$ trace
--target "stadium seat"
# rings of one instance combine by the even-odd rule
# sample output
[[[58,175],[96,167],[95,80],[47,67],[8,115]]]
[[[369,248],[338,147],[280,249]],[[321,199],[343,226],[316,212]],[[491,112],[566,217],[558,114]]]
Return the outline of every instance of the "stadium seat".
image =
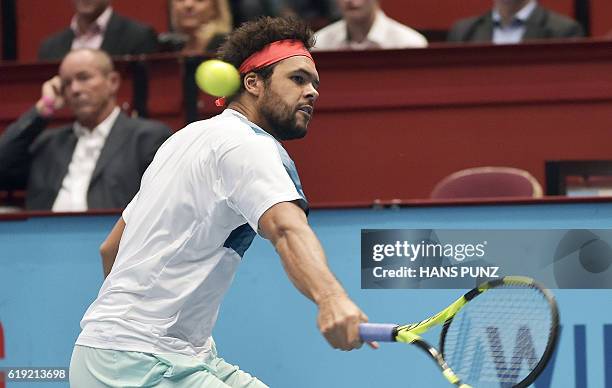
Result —
[[[542,187],[534,177],[528,172],[524,170],[510,167],[501,167],[487,166],[466,169],[455,172],[441,180],[434,188],[430,197],[434,199],[486,198],[507,197],[542,197]]]

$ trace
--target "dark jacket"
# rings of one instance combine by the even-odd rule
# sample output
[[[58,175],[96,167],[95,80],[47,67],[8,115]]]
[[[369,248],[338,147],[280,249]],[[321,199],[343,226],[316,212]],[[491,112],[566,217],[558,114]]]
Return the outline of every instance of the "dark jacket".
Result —
[[[107,26],[102,43],[101,48],[112,56],[142,54],[157,52],[157,36],[154,30],[150,27],[131,20],[121,16],[113,12]],[[45,39],[39,48],[38,57],[41,60],[60,60],[71,50],[71,46],[75,35],[70,27]]]
[[[55,129],[44,130],[48,121],[40,116],[34,108],[23,115],[0,136],[0,189],[26,189],[26,209],[31,210],[51,210],[69,166],[78,139],[71,125]],[[159,147],[170,135],[170,129],[160,122],[129,117],[120,112],[105,142],[91,178],[87,196],[88,209],[115,208],[122,208],[126,206],[139,189],[141,177]]]
[[[178,52],[183,49],[187,41],[187,37],[180,33],[170,31],[158,34],[158,39],[159,51],[164,52]],[[207,46],[202,54],[209,53],[214,54],[223,43],[228,35],[226,34],[219,33],[212,36]]]
[[[522,41],[541,39],[584,37],[584,32],[581,26],[575,21],[567,17],[541,7],[537,6],[526,21],[526,30]],[[491,42],[493,34],[493,27],[492,11],[483,15],[460,20],[450,29],[447,39],[450,42]]]

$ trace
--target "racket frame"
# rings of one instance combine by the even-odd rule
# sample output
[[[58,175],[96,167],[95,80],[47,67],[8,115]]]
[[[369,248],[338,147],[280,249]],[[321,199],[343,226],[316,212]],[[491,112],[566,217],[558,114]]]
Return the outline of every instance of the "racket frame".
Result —
[[[408,343],[416,345],[431,356],[441,369],[442,373],[449,382],[461,388],[473,388],[469,385],[462,382],[446,362],[444,356],[444,341],[449,328],[456,314],[470,301],[489,290],[504,285],[518,285],[536,288],[543,294],[551,309],[551,331],[545,351],[538,363],[528,376],[515,386],[515,388],[525,388],[533,382],[546,366],[555,349],[558,342],[559,330],[559,311],[555,300],[551,292],[541,286],[531,278],[520,276],[505,276],[505,277],[485,282],[466,293],[440,312],[420,322],[395,326],[390,337],[391,341]],[[432,346],[419,336],[436,325],[442,325],[442,331],[440,335],[439,350]]]
[[[532,384],[544,369],[548,363],[558,343],[559,331],[559,312],[557,304],[551,292],[537,283],[531,278],[519,276],[507,276],[502,278],[486,282],[464,294],[465,301],[464,305],[478,296],[491,289],[504,285],[519,285],[526,286],[538,289],[548,302],[551,310],[551,330],[545,350],[536,367],[520,382],[513,388],[525,388]],[[455,315],[460,310],[458,310],[450,316],[448,320],[444,322],[440,336],[439,344],[438,348],[442,359],[445,359],[444,345],[446,335]]]

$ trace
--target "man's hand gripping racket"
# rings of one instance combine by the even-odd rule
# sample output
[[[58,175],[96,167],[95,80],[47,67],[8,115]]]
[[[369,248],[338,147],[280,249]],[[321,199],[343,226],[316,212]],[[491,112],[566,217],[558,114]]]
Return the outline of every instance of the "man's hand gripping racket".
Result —
[[[551,293],[528,277],[508,276],[497,280],[486,282],[468,292],[437,314],[420,322],[406,325],[366,323],[360,324],[360,336],[363,341],[402,342],[417,345],[434,359],[441,369],[443,374],[450,383],[463,388],[512,387],[528,387],[544,369],[557,343],[559,319],[557,305]],[[443,325],[438,350],[423,340],[420,335],[437,325]]]

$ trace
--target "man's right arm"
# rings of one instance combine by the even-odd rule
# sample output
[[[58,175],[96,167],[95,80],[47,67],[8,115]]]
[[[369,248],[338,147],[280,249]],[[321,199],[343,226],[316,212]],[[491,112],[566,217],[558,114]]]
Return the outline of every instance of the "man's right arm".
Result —
[[[124,231],[126,224],[122,217],[116,222],[116,223],[112,230],[100,247],[100,254],[102,258],[103,272],[105,278],[107,277],[111,270],[117,255],[119,248],[120,241]]]
[[[359,322],[367,321],[367,317],[350,299],[341,285],[329,269],[323,249],[316,236],[308,224],[304,210],[295,203],[300,197],[295,185],[284,166],[277,146],[273,140],[264,136],[255,135],[244,138],[231,138],[218,152],[217,171],[228,205],[247,220],[250,226],[275,246],[288,276],[298,290],[317,304],[319,310],[317,320],[318,327],[332,347],[348,351],[362,345],[358,331]]]
[[[49,119],[55,110],[61,108],[63,101],[61,94],[61,82],[58,75],[43,84],[41,97],[34,107],[22,115],[16,122],[12,123],[0,137],[0,189],[15,189],[24,188],[29,171],[31,159],[29,147],[46,127]]]
[[[48,121],[37,113],[36,109],[32,108],[20,117],[16,122],[12,123],[0,137],[0,189],[20,189],[25,188],[25,186],[30,166],[31,158],[29,147],[46,126]]]
[[[302,293],[317,304],[319,311],[317,321],[318,327],[331,346],[338,349],[349,350],[360,347],[362,343],[359,336],[358,329],[359,323],[367,321],[366,315],[353,303],[328,267],[324,252],[316,236],[308,224],[303,210],[295,204],[290,202],[281,202],[268,209],[261,217],[259,221],[260,234],[271,241],[280,256],[286,272],[293,283]]]

